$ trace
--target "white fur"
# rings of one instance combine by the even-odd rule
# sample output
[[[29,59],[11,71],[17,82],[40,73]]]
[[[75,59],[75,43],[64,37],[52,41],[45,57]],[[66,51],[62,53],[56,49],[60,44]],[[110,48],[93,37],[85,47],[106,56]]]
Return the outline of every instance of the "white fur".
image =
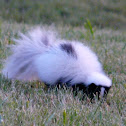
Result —
[[[102,87],[101,88],[100,96],[103,97],[104,95],[105,89],[106,88]]]
[[[91,84],[91,83],[95,83],[97,85],[101,85],[105,86],[110,87],[112,84],[111,80],[104,74],[102,67],[95,53],[90,50],[90,48],[79,42],[75,41],[62,40],[56,37],[55,32],[49,31],[47,31],[43,29],[38,28],[34,30],[29,32],[25,35],[24,34],[20,34],[20,39],[16,39],[17,44],[15,45],[13,49],[13,53],[9,58],[5,67],[3,70],[3,74],[9,78],[11,79],[28,80],[34,80],[38,79],[48,84],[52,85],[56,84],[57,80],[60,78],[65,78],[64,83],[68,81],[70,77],[72,79],[69,85],[73,85],[77,83],[83,83],[87,86]],[[60,48],[60,43],[71,43],[77,55],[77,58],[72,57]]]
[[[12,52],[13,54],[7,59],[6,64],[2,72],[7,77],[11,79],[26,80],[24,81],[31,80],[38,80],[38,73],[35,68],[35,65],[33,64],[34,60],[35,59],[37,55],[41,55],[42,54],[47,50],[51,43],[55,42],[56,36],[55,37],[55,32],[49,31],[44,29],[40,29],[39,27],[34,30],[29,31],[26,35],[21,33],[20,34],[19,33],[20,37],[19,39],[14,39],[14,40],[16,43],[16,45],[13,45],[12,48]],[[26,66],[25,72],[21,73],[18,71],[23,67],[24,67]],[[49,42],[45,44],[44,44],[47,40]]]

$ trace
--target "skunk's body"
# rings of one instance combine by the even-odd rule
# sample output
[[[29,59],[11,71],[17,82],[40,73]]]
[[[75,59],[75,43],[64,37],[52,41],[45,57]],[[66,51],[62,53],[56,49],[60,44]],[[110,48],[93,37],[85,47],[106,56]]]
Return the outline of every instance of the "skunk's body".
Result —
[[[43,29],[38,28],[34,30],[29,32],[25,35],[24,34],[20,34],[20,39],[16,39],[17,44],[13,46],[13,54],[9,57],[6,65],[4,69],[3,70],[3,74],[9,78],[11,79],[26,80],[24,81],[40,80],[46,84],[51,86],[53,85],[62,84],[66,84],[69,88],[69,86],[73,86],[75,89],[75,86],[79,85],[83,86],[86,91],[88,90],[88,93],[91,93],[93,91],[94,95],[97,91],[103,96],[106,90],[107,93],[112,84],[110,79],[107,77],[103,71],[102,66],[98,60],[98,59],[95,53],[91,51],[89,47],[85,46],[81,43],[74,41],[71,42],[67,40],[62,40],[57,38],[54,32],[50,31],[47,31]]]

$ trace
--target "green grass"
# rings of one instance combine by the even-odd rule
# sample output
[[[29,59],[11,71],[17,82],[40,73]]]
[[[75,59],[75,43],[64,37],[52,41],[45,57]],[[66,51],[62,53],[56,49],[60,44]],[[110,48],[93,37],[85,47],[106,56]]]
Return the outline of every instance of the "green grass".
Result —
[[[66,126],[83,126],[81,125],[88,126],[96,125],[103,126],[111,126],[109,125],[115,126],[126,125],[126,40],[125,31],[117,31],[109,29],[102,29],[100,30],[92,28],[92,25],[90,28],[93,32],[93,38],[91,31],[83,26],[79,27],[73,27],[71,26],[63,27],[59,25],[55,27],[61,35],[61,37],[71,40],[73,39],[78,40],[88,45],[97,53],[99,58],[103,65],[105,71],[113,81],[113,85],[109,93],[106,101],[102,103],[96,100],[93,104],[88,99],[82,100],[84,101],[79,100],[81,96],[81,93],[75,98],[70,90],[65,90],[61,89],[57,91],[54,89],[50,91],[46,89],[43,83],[37,82],[27,83],[29,82],[12,81],[5,79],[0,73],[0,125],[5,126]],[[25,32],[33,26],[24,24],[4,22],[1,22],[0,31],[0,69],[1,71],[4,63],[4,59],[10,54],[9,47],[13,42],[10,38],[17,37],[17,32],[20,31]],[[50,28],[49,26],[45,26],[43,27]]]
[[[126,29],[125,31],[126,25],[126,0],[65,0],[61,1],[57,0],[1,0],[0,3],[0,125],[3,126],[84,126],[112,126],[126,126]],[[10,49],[10,45],[14,43],[12,40],[13,37],[17,37],[19,31],[24,32],[28,30],[33,27],[40,24],[41,26],[43,23],[45,28],[52,28],[57,30],[61,34],[61,38],[72,40],[78,40],[90,46],[97,54],[101,63],[102,63],[105,71],[113,81],[113,85],[108,95],[107,100],[102,103],[96,99],[95,103],[91,103],[89,99],[80,100],[81,96],[80,92],[77,97],[74,97],[71,90],[56,89],[48,90],[44,84],[37,81],[35,82],[30,82],[12,81],[7,79],[2,76],[1,71],[3,67],[5,59],[11,54]]]
[[[86,21],[86,18],[90,20],[93,26],[99,27],[101,28],[110,27],[114,29],[126,28],[126,8],[125,10],[126,5],[126,1],[124,0],[61,0],[63,1],[57,0],[1,0],[0,3],[0,18],[4,20],[8,20],[15,21],[21,23],[27,23],[36,24],[40,23],[49,24],[55,24],[77,26],[83,26]]]

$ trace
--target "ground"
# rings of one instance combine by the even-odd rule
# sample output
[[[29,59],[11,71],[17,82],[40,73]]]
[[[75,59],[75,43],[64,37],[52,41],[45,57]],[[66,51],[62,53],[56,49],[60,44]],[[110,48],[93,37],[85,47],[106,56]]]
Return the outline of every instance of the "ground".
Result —
[[[51,90],[47,90],[44,84],[37,81],[31,82],[12,81],[5,78],[0,74],[0,125],[5,126],[14,126],[18,125],[25,126],[63,126],[86,126],[90,125],[109,126],[121,126],[126,125],[126,32],[124,28],[119,27],[118,30],[113,28],[111,24],[107,25],[104,23],[103,28],[99,27],[93,21],[94,17],[91,19],[84,21],[85,25],[72,25],[65,23],[60,25],[60,23],[52,25],[47,25],[40,22],[35,24],[29,23],[31,24],[21,22],[10,20],[5,19],[5,17],[1,16],[2,18],[0,22],[0,73],[3,68],[4,62],[7,56],[11,54],[10,45],[14,43],[12,39],[13,37],[17,37],[19,31],[24,32],[31,28],[39,25],[44,27],[48,29],[53,27],[53,29],[57,30],[61,37],[66,39],[73,40],[78,40],[84,43],[92,48],[97,54],[101,63],[102,63],[105,71],[112,80],[113,84],[106,101],[99,101],[96,99],[93,103],[88,99],[80,100],[81,93],[75,98],[71,90],[55,89]],[[122,15],[126,12],[122,9],[123,11]],[[114,12],[110,14],[115,15]]]

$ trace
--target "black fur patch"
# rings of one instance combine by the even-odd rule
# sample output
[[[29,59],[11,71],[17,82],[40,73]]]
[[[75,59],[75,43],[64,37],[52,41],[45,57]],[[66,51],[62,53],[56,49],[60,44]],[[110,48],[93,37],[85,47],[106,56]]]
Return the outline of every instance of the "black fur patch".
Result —
[[[82,96],[84,99],[85,95],[88,96],[92,101],[94,98],[94,96],[97,96],[98,99],[100,99],[100,94],[102,86],[104,89],[105,87],[104,96],[102,97],[106,98],[109,91],[111,87],[109,87],[98,85],[98,86],[93,83],[88,86],[86,86],[86,85],[82,83],[77,83],[79,84],[76,84],[72,86],[73,92],[75,96],[79,94],[77,93],[81,91],[83,94]],[[65,89],[72,87],[70,86],[69,85],[72,79],[69,79],[69,80],[66,78],[61,78],[59,79],[58,79],[55,85],[51,86],[50,85],[46,83],[46,85],[50,88],[57,87],[58,89],[60,88],[64,88],[65,86]]]
[[[67,53],[69,55],[74,56],[72,57],[77,58],[77,55],[75,51],[73,46],[69,43],[65,43],[60,45],[61,49]]]
[[[69,87],[69,83],[73,80],[72,79],[68,79],[68,77],[63,77],[65,78],[61,77],[63,78],[58,79],[56,83],[57,87],[65,87],[63,86],[68,87]]]
[[[68,77],[64,77],[63,79],[63,77],[59,79],[58,80],[56,84],[60,84],[58,83],[63,84],[65,83],[68,84],[72,81],[72,77],[71,79]]]
[[[99,85],[100,86],[98,86],[94,84],[93,83],[86,87],[83,83],[78,83],[80,84],[73,85],[72,87],[75,94],[76,96],[78,93],[78,91],[81,91],[92,99],[93,99],[95,95],[99,98],[97,99],[101,98],[98,96],[100,96],[101,88],[102,87],[106,88],[105,89],[104,95],[105,99],[107,95],[109,90],[111,87],[107,87]]]

